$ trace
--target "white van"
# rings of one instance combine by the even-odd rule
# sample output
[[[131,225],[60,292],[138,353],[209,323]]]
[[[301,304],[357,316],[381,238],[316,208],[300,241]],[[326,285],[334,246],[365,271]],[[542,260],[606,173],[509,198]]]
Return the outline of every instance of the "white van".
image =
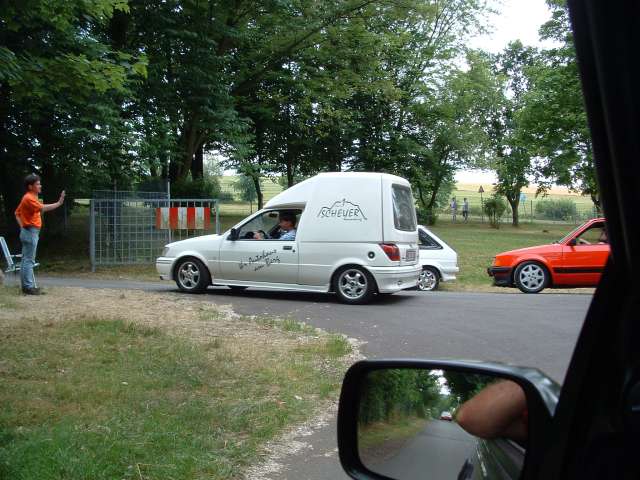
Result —
[[[376,293],[391,293],[415,287],[420,273],[417,224],[414,203],[409,181],[396,176],[378,173],[323,173],[302,182],[282,192],[269,201],[263,209],[248,217],[223,234],[202,236],[168,244],[155,264],[162,279],[174,280],[183,292],[201,292],[211,284],[240,289],[251,287],[319,292],[335,292],[342,301],[348,303],[365,303]]]

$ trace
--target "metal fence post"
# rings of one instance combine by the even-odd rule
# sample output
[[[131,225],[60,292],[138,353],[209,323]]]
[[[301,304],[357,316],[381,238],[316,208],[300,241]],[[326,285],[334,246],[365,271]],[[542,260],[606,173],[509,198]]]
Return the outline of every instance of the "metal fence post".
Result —
[[[216,229],[216,234],[220,235],[221,231],[220,223],[219,208],[219,202],[218,200],[214,200],[215,215]]]
[[[531,211],[530,216],[531,222],[529,223],[533,223],[534,219],[533,202],[533,200],[531,200],[530,203],[530,207]]]
[[[95,204],[93,198],[90,201],[90,255],[91,271],[95,272],[96,263],[95,252]]]

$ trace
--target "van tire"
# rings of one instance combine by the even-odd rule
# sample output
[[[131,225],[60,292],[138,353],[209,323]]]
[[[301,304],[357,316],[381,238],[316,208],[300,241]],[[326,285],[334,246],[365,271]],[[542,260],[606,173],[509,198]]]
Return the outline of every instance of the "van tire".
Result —
[[[198,259],[191,257],[187,257],[178,261],[175,270],[174,278],[177,285],[180,290],[187,293],[203,293],[211,283],[210,273],[206,266]]]
[[[374,279],[365,267],[355,266],[347,266],[343,267],[336,272],[333,278],[333,290],[342,303],[351,304],[363,304],[370,301],[377,289]]]

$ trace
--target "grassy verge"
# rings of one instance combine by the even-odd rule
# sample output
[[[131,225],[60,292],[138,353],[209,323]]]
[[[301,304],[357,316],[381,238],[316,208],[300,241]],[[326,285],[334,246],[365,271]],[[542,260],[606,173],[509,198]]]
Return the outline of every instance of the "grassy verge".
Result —
[[[361,458],[365,465],[371,465],[384,460],[390,457],[402,448],[410,440],[425,428],[430,419],[411,417],[392,422],[379,422],[362,427],[360,427],[358,434],[358,445]]]
[[[335,397],[344,368],[342,357],[350,352],[350,345],[343,338],[321,333],[290,321],[234,319],[224,312],[185,299],[173,300],[173,311],[152,294],[106,292],[77,289],[52,289],[46,298],[26,299],[3,289],[0,301],[10,298],[21,313],[0,311],[2,332],[0,370],[0,478],[23,479],[130,479],[238,478],[244,467],[255,461],[261,446],[293,423],[306,419],[323,400]],[[51,316],[44,309],[44,301],[51,310]],[[110,304],[114,310],[102,313]]]
[[[0,310],[4,309],[7,310],[15,310],[20,308],[18,300],[20,293],[19,287],[0,286]]]

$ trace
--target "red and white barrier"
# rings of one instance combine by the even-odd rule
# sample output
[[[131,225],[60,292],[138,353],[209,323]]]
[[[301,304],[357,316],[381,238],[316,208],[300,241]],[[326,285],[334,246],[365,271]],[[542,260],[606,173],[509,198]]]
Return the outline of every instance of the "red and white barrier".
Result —
[[[199,230],[206,230],[210,228],[211,210],[209,207],[161,207],[156,209],[156,229],[167,229],[176,230],[180,229]]]

